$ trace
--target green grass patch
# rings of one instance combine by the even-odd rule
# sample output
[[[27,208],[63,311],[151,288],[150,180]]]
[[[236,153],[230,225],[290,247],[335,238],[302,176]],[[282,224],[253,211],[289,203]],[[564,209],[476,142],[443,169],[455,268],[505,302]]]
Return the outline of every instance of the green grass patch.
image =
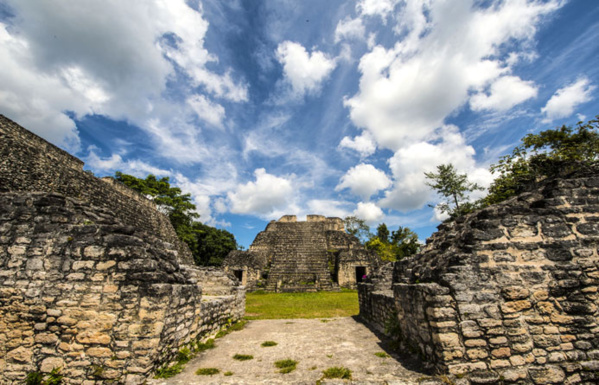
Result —
[[[232,324],[228,327],[221,330],[216,334],[215,338],[221,338],[228,334],[232,333],[230,332],[238,331],[242,330],[245,326],[247,322],[246,320],[242,320]]]
[[[215,344],[214,339],[210,339],[205,342],[206,343],[197,342],[196,344],[192,345],[195,352],[202,352],[211,349],[215,348]]]
[[[280,369],[279,372],[285,374],[295,370],[298,362],[290,359],[284,359],[286,360],[275,361],[275,366]]]
[[[253,355],[235,354],[233,357],[233,359],[240,361],[245,361],[250,360],[254,358]]]
[[[261,344],[262,347],[270,347],[278,345],[277,342],[273,341],[266,341]]]
[[[228,371],[222,374],[225,376],[232,376],[234,373],[230,371]]]
[[[348,369],[343,367],[332,367],[323,371],[323,379],[350,379],[352,378],[351,374],[351,370]]]
[[[246,294],[246,319],[283,319],[306,318],[320,318],[343,317],[354,316],[359,314],[359,304],[357,291],[349,290],[338,292],[289,293],[262,293],[255,292]]]
[[[194,373],[197,375],[209,375],[211,376],[219,373],[220,371],[219,369],[215,368],[200,368]]]
[[[386,358],[390,357],[387,353],[383,352],[377,352],[373,354],[376,356],[382,358]]]

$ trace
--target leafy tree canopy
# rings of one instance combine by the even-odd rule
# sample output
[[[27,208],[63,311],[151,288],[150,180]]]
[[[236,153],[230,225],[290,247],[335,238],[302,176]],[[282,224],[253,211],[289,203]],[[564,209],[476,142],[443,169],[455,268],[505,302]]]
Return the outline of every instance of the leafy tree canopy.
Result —
[[[389,232],[386,224],[382,223],[377,227],[377,235],[373,235],[365,244],[366,248],[376,251],[383,261],[396,261],[414,254],[420,251],[420,246],[417,235],[407,227],[400,227],[395,231]]]
[[[501,158],[497,164],[491,166],[491,171],[498,175],[489,189],[489,195],[483,200],[486,205],[497,203],[522,192],[527,188],[548,177],[553,177],[578,170],[597,163],[599,156],[599,115],[586,123],[580,122],[573,128],[565,125],[559,128],[543,131],[537,134],[528,134],[522,140],[522,144],[514,149],[512,153]]]
[[[344,219],[344,224],[346,232],[357,237],[363,243],[367,241],[371,237],[370,231],[370,227],[366,224],[365,220],[359,218],[355,216],[349,216]]]
[[[469,201],[469,194],[474,191],[485,189],[474,183],[469,182],[466,174],[459,174],[452,164],[446,164],[437,166],[437,173],[431,172],[425,174],[426,178],[430,180],[427,185],[435,189],[437,193],[448,200],[437,205],[438,209],[443,213],[449,214],[450,218],[454,218],[474,210],[474,204]]]
[[[160,210],[167,214],[179,238],[190,246],[196,265],[220,265],[228,252],[238,248],[235,238],[232,234],[225,230],[221,230],[195,221],[200,216],[195,211],[196,207],[191,201],[191,195],[182,193],[181,189],[171,186],[168,177],[158,178],[151,174],[142,179],[116,171],[115,179],[136,191],[147,196],[157,204]]]

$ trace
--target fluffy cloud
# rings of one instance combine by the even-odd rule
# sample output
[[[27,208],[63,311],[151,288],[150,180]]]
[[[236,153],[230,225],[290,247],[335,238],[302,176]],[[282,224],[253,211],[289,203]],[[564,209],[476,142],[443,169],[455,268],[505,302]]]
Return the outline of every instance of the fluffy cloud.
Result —
[[[340,183],[335,189],[337,192],[347,188],[354,194],[361,197],[362,199],[367,200],[374,194],[379,191],[388,188],[392,183],[385,173],[370,164],[359,164],[348,171],[341,179]]]
[[[286,41],[278,45],[277,52],[277,58],[282,65],[285,79],[291,86],[293,96],[298,97],[302,97],[307,94],[315,94],[320,91],[322,82],[327,79],[336,66],[336,61],[327,57],[322,51],[313,51],[310,55],[301,44],[289,41]]]
[[[483,92],[475,94],[470,100],[470,105],[473,110],[477,111],[484,110],[505,111],[529,99],[537,96],[537,89],[532,82],[523,80],[516,76],[502,76],[491,84],[488,94]]]
[[[0,106],[5,114],[48,139],[76,151],[79,142],[75,124],[67,110],[77,118],[93,114],[100,114],[115,120],[125,120],[147,130],[156,144],[161,146],[163,155],[178,158],[182,147],[186,149],[184,161],[199,161],[204,145],[198,138],[199,130],[189,122],[194,113],[193,105],[179,104],[161,97],[168,88],[167,82],[181,73],[190,78],[192,83],[183,92],[198,104],[202,100],[216,108],[212,115],[204,114],[199,116],[213,125],[221,117],[222,107],[208,97],[239,101],[247,100],[247,85],[234,81],[231,72],[218,73],[205,67],[219,59],[204,49],[204,39],[209,23],[203,18],[201,10],[193,9],[185,0],[132,2],[108,2],[96,0],[81,1],[75,6],[65,1],[42,3],[31,0],[6,0],[7,5],[15,16],[0,22],[0,82],[3,86],[0,92]],[[174,137],[169,140],[173,147],[161,142],[166,137]]]
[[[400,0],[361,0],[357,3],[356,8],[361,15],[369,16],[373,16],[377,15],[383,17],[383,18],[392,12],[396,4],[400,2]]]
[[[335,32],[335,41],[336,43],[344,39],[356,39],[361,40],[365,39],[365,28],[361,18],[351,19],[352,18],[347,18],[338,22]]]
[[[372,224],[380,222],[384,218],[384,214],[380,207],[375,204],[371,202],[359,202],[356,209],[354,210],[353,215],[357,217],[366,221],[367,223]]]
[[[574,82],[556,91],[554,95],[549,100],[545,106],[540,110],[546,117],[545,122],[550,122],[555,119],[564,118],[571,116],[579,105],[592,100],[592,93],[596,87],[590,83],[589,78],[583,77]]]
[[[396,151],[409,144],[427,139],[444,121],[446,117],[466,103],[472,91],[483,88],[511,70],[506,60],[511,50],[518,50],[533,38],[540,18],[558,8],[561,3],[556,0],[545,2],[515,0],[502,2],[486,8],[476,7],[472,1],[451,2],[435,0],[423,1],[406,1],[403,16],[414,20],[402,39],[391,48],[377,46],[361,58],[359,68],[361,75],[359,90],[353,97],[346,99],[345,104],[350,109],[350,117],[355,125],[370,132],[380,147]],[[509,98],[491,90],[490,100],[486,100],[487,106],[506,106],[523,95]],[[496,88],[506,82],[505,78]]]
[[[454,165],[460,173],[467,173],[471,182],[477,183],[485,187],[489,186],[493,177],[487,169],[477,166],[473,158],[474,150],[471,146],[467,145],[464,138],[455,126],[447,126],[438,131],[438,136],[441,140],[437,143],[419,142],[398,150],[388,162],[394,178],[394,188],[385,192],[385,197],[379,201],[379,206],[404,211],[420,208],[433,199],[432,191],[426,184],[425,172],[436,171],[437,165],[450,163]]]
[[[348,203],[334,200],[313,199],[307,202],[308,213],[313,213],[330,217],[335,217],[344,218],[351,213],[345,207]]]
[[[354,138],[344,137],[340,143],[339,147],[352,149],[358,152],[361,157],[366,157],[375,153],[376,149],[376,145],[370,135],[366,130],[363,134]]]
[[[288,207],[290,206],[294,196],[294,188],[290,180],[272,175],[267,173],[265,169],[262,168],[255,170],[255,181],[251,181],[245,184],[238,185],[234,191],[227,194],[230,205],[230,212],[238,214],[248,214],[257,215],[262,217],[275,218]]]

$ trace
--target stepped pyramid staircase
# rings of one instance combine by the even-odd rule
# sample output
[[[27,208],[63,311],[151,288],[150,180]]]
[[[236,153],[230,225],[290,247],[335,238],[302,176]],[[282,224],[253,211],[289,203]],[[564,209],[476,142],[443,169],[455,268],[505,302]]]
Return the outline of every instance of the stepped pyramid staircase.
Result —
[[[272,257],[272,263],[266,286],[266,291],[289,292],[303,291],[334,290],[328,265],[327,250],[327,240],[320,223],[302,222],[295,223],[278,223],[276,242],[273,242]]]

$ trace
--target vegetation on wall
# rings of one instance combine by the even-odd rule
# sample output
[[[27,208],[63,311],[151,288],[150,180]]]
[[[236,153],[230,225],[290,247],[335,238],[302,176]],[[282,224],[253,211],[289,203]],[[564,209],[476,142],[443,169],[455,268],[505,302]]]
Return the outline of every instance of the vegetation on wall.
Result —
[[[496,177],[489,188],[487,196],[474,202],[469,199],[470,192],[482,189],[475,184],[469,182],[465,174],[458,174],[453,165],[439,165],[436,173],[425,173],[431,187],[446,200],[437,205],[441,212],[446,212],[453,219],[477,209],[498,203],[534,187],[544,180],[597,166],[599,159],[599,115],[585,123],[579,121],[575,127],[564,125],[558,128],[542,131],[537,134],[528,134],[521,139],[522,144],[516,147],[511,153],[500,158],[499,162],[491,166],[490,170]]]
[[[415,254],[419,251],[420,247],[417,235],[407,227],[399,227],[398,230],[390,232],[384,222],[377,227],[377,234],[370,237],[370,238],[365,244],[366,248],[372,250],[376,251],[383,261],[396,261],[408,256]]]
[[[595,165],[599,158],[599,115],[586,123],[580,122],[574,128],[565,125],[559,128],[543,131],[537,134],[529,134],[522,138],[522,144],[516,147],[511,153],[501,158],[497,164],[491,166],[491,171],[498,176],[490,186],[488,196],[483,199],[483,204],[487,205],[500,202],[508,198],[519,194],[529,187],[545,179],[562,175]]]
[[[407,227],[399,226],[398,230],[390,232],[386,224],[382,223],[378,225],[376,234],[370,233],[370,228],[363,219],[353,216],[348,216],[344,220],[346,232],[359,238],[366,248],[375,252],[380,256],[383,261],[396,261],[403,258],[418,253],[420,246],[417,235]]]
[[[234,235],[227,231],[206,225],[196,220],[200,216],[195,212],[196,207],[191,201],[191,195],[182,193],[181,189],[171,186],[168,177],[158,178],[151,174],[142,179],[116,171],[115,179],[152,200],[156,203],[159,209],[168,216],[179,238],[189,246],[196,264],[205,266],[212,265],[220,265],[229,252],[238,248]]]

